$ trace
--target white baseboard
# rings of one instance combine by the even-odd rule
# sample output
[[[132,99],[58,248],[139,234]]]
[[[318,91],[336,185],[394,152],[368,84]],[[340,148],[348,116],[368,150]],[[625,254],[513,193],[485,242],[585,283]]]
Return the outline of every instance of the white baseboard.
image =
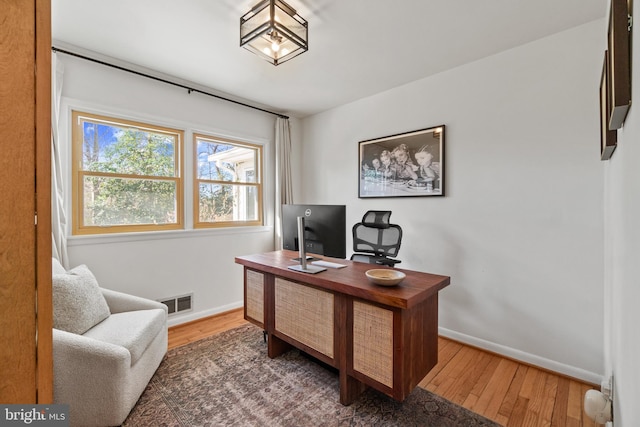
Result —
[[[593,384],[598,385],[602,383],[604,376],[596,373],[548,359],[495,343],[461,333],[451,330],[445,328],[439,327],[438,331],[441,336],[482,349],[525,363]],[[191,312],[171,317],[168,321],[168,326],[174,326],[196,320],[242,307],[243,301],[234,303],[212,309],[196,312]]]
[[[243,307],[243,301],[239,301],[231,304],[226,305],[207,310],[196,312],[191,311],[191,312],[183,314],[179,314],[172,316],[168,319],[168,327],[174,326],[218,314],[242,307]]]
[[[450,330],[445,328],[439,327],[439,335],[457,341],[479,348],[528,364],[532,365],[570,377],[578,379],[596,385],[600,385],[603,380],[604,376],[596,373],[548,359],[495,343]]]

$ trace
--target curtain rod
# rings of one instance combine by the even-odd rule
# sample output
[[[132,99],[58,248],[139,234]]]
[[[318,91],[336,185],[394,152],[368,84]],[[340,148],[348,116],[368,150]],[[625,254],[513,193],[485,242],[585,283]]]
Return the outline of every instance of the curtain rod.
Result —
[[[182,84],[147,74],[120,66],[69,51],[52,46],[52,51],[69,55],[110,67],[161,82],[185,89],[190,93],[195,92],[213,97],[222,100],[277,116],[285,119],[289,119],[288,116],[248,104],[244,103],[218,95],[187,86]]]

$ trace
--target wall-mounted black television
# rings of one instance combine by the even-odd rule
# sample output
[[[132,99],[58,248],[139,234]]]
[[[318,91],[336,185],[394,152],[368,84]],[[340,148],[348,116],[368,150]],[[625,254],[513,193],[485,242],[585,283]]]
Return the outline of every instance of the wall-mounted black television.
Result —
[[[282,219],[283,249],[299,251],[298,240],[297,217],[304,217],[306,248],[307,254],[317,254],[337,258],[346,258],[346,205],[341,205],[286,204],[282,206]]]

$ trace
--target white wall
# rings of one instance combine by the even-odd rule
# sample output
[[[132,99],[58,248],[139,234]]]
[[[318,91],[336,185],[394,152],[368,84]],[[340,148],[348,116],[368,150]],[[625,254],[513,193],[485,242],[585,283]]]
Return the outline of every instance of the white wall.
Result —
[[[640,301],[640,223],[640,134],[640,109],[632,104],[623,127],[618,132],[618,145],[610,160],[605,162],[605,218],[606,242],[605,263],[606,267],[605,284],[606,305],[605,356],[606,373],[613,375],[614,422],[616,427],[631,427],[640,425],[640,367],[640,336],[638,329],[640,322],[640,311],[637,306]],[[632,102],[637,104],[640,99],[640,67],[632,65]],[[632,33],[632,64],[640,58],[640,36],[636,28]],[[601,29],[601,37],[606,38],[606,26]]]
[[[605,23],[597,21],[390,91],[299,121],[293,120],[294,168],[296,202],[347,204],[348,223],[355,223],[367,209],[393,209],[392,219],[403,226],[405,235],[401,251],[402,267],[450,275],[453,283],[440,294],[440,324],[444,334],[564,373],[598,383],[603,372],[603,169],[606,165],[599,161],[598,92]],[[233,256],[273,249],[273,217],[268,213],[267,227],[257,230],[191,231],[172,233],[150,239],[135,237],[73,238],[69,245],[71,264],[87,263],[103,286],[155,299],[194,292],[195,312],[172,319],[176,323],[242,305],[241,268],[233,263]],[[267,149],[266,178],[272,177],[274,117],[144,79],[60,54],[66,68],[63,91],[65,114],[73,107],[172,126],[214,132],[264,143]],[[446,198],[357,199],[358,141],[441,124],[446,124]],[[273,187],[266,187],[267,212],[271,212]],[[68,127],[68,114],[61,118]]]
[[[189,94],[185,90],[62,54],[58,54],[59,59],[65,65],[61,141],[69,144],[70,109],[74,108],[97,113],[123,117],[187,130],[185,137],[185,153],[191,153],[191,131],[209,132],[218,135],[233,137],[265,145],[265,203],[266,227],[236,229],[187,231],[98,237],[72,237],[69,242],[70,265],[87,264],[97,277],[102,286],[153,299],[158,299],[193,293],[194,310],[171,317],[170,323],[174,324],[241,306],[243,301],[242,282],[242,268],[234,263],[234,256],[273,250],[273,179],[275,116],[249,109],[199,94]],[[292,119],[292,141],[297,155],[301,130],[299,121]],[[185,200],[186,228],[191,228],[192,199],[189,195]],[[184,173],[187,183],[192,176],[192,165],[187,154]],[[67,164],[66,173],[67,195],[70,195],[70,171]],[[65,144],[63,155],[70,162],[70,148]],[[188,183],[186,193],[192,192],[192,186]]]
[[[348,223],[356,223],[367,209],[392,209],[392,221],[401,225],[405,233],[400,253],[401,267],[451,276],[451,285],[440,293],[440,324],[442,334],[599,384],[603,370],[603,165],[599,160],[598,90],[604,42],[602,35],[603,24],[600,20],[308,118],[304,120],[303,186],[305,202],[347,204]],[[446,197],[358,199],[358,141],[429,127],[446,124]]]

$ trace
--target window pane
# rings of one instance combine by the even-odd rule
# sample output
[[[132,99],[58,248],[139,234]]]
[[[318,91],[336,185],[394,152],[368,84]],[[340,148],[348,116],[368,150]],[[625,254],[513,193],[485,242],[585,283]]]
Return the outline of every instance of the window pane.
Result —
[[[177,208],[176,203],[177,193],[176,182],[172,180],[153,180],[131,179],[90,176],[84,176],[84,226],[107,226],[137,224],[177,224]]]
[[[134,128],[126,128],[104,123],[84,121],[83,126],[82,168],[87,171],[110,172],[108,173],[176,177],[175,163],[176,155],[176,136],[150,132]]]
[[[197,178],[205,180],[235,182],[256,183],[256,166],[258,158],[256,149],[252,148],[198,139],[197,144],[198,165]]]
[[[258,190],[256,186],[236,185],[205,184],[201,183],[199,186],[199,222],[206,222],[258,221]]]

